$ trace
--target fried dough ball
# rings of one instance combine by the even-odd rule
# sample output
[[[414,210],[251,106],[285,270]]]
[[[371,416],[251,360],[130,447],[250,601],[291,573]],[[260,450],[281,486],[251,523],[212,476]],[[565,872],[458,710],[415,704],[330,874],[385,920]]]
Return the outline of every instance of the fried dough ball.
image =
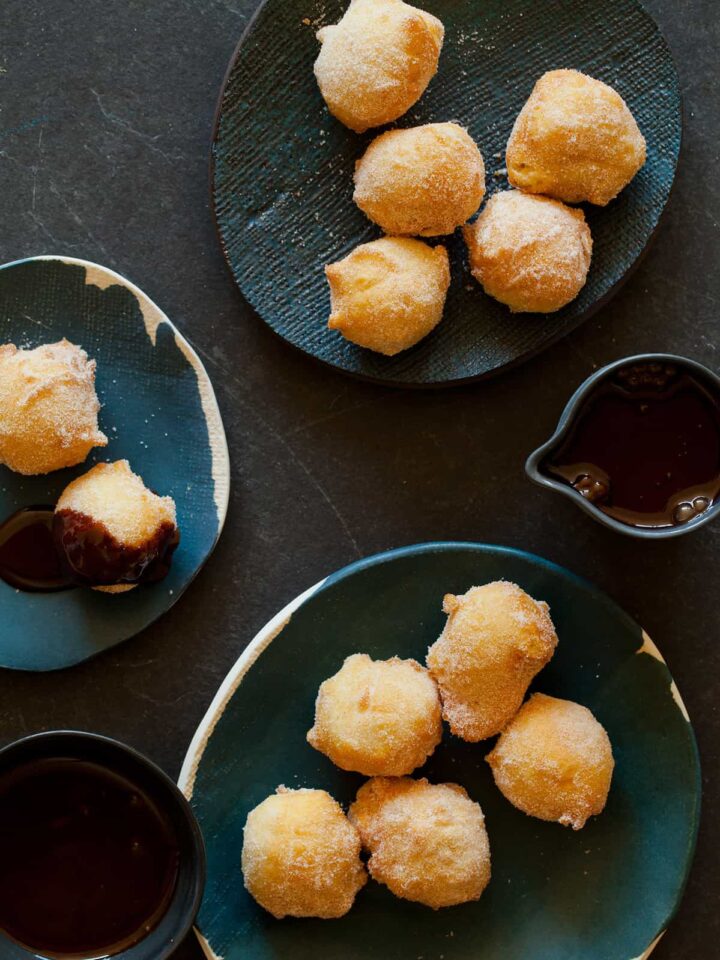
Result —
[[[442,734],[440,701],[436,685],[425,668],[414,660],[394,658],[386,661],[373,661],[366,653],[348,656],[339,671],[321,684],[316,701],[315,723],[307,735],[308,742],[342,769],[361,773],[367,776],[399,776],[410,772],[424,763],[440,741]]]
[[[141,478],[132,472],[127,459],[111,463],[100,463],[65,487],[56,505],[53,528],[54,538],[62,561],[73,580],[81,584],[102,587],[107,592],[123,592],[142,579],[150,579],[164,575],[178,541],[175,503],[171,497],[162,497],[147,489]]]
[[[576,703],[536,693],[527,702],[501,735],[494,749],[487,757],[498,788],[513,805],[528,815],[547,821],[553,821],[580,830],[589,818],[602,812],[607,801],[614,765],[611,745],[606,731],[587,708]]]
[[[316,789],[289,790],[282,786],[249,812],[244,829],[242,868],[245,887],[260,905],[279,920],[286,916],[330,918],[341,917],[349,911],[357,893],[368,879],[360,857],[360,836],[338,803],[325,791]]]
[[[374,879],[385,885],[398,897],[421,903],[436,909],[479,899],[490,879],[491,869],[490,849],[482,811],[461,786],[451,783],[433,785],[426,780],[374,778],[363,785],[349,811],[349,817],[359,830],[363,845],[370,853],[368,868]]]
[[[26,475],[44,474],[83,462],[93,447],[107,445],[107,437],[98,429],[98,413],[100,406],[95,390],[95,360],[90,360],[84,350],[64,339],[56,343],[42,345],[33,349],[19,349],[13,344],[0,345],[0,461],[16,472]]]
[[[507,305],[514,312],[554,312],[576,298],[586,281],[592,252],[592,237],[582,211],[545,197],[534,196],[511,190],[494,195],[475,222],[465,227],[464,233],[472,272],[487,294]]]
[[[506,162],[510,184],[527,192],[544,194],[571,203],[586,201],[603,206],[613,199],[632,179],[646,161],[646,143],[631,112],[622,98],[613,88],[578,71],[564,69],[547,72],[538,81],[515,123],[507,145]]]
[[[473,215],[479,207],[485,192],[485,171],[480,151],[465,129],[454,123],[448,122],[387,131],[376,138],[356,164],[354,200],[358,207],[386,233],[396,235],[438,236],[451,233]]]
[[[339,23],[322,28],[317,35],[322,45],[314,69],[321,93],[331,113],[344,124],[358,133],[395,120],[407,111],[422,95],[436,72],[444,34],[443,24],[436,17],[399,0],[353,0]]]
[[[440,322],[450,281],[448,253],[443,246],[432,247],[412,238],[387,237],[358,246],[342,260],[325,267],[331,294],[331,313],[328,326],[339,331],[347,340],[390,357],[416,344]]]
[[[498,581],[474,587],[462,596],[446,595],[442,604],[448,619],[440,638],[428,649],[427,665],[440,690],[444,716],[454,734],[469,742],[476,742],[499,733],[519,709],[531,680],[550,660],[558,642],[547,604],[534,599],[513,583]]]

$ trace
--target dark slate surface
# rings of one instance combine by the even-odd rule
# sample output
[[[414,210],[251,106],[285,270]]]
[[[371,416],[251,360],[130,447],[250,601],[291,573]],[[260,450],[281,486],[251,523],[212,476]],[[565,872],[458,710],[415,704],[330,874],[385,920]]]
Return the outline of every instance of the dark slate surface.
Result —
[[[207,152],[217,91],[252,1],[83,0],[75,3],[5,0],[0,45],[0,259],[58,252],[101,261],[139,283],[198,347],[214,380],[229,437],[235,473],[230,515],[219,547],[182,602],[143,635],[100,658],[64,673],[39,676],[0,673],[0,742],[42,729],[70,726],[114,735],[139,747],[175,775],[193,731],[220,681],[246,642],[280,605],[329,571],[357,557],[393,546],[437,538],[475,539],[533,550],[595,581],[642,623],[665,654],[694,720],[704,767],[705,809],[696,864],[681,912],[655,956],[659,960],[696,960],[714,955],[720,932],[717,804],[720,800],[718,607],[715,566],[720,558],[720,524],[711,525],[686,538],[651,544],[624,539],[594,524],[571,504],[528,483],[521,470],[525,455],[550,433],[569,393],[595,366],[627,354],[654,349],[686,353],[718,369],[718,223],[720,212],[717,169],[720,122],[716,84],[720,15],[715,0],[653,0],[649,4],[671,44],[680,72],[686,110],[684,151],[665,223],[643,264],[612,304],[578,331],[527,365],[485,385],[436,393],[400,392],[348,380],[289,350],[247,309],[227,273],[212,228],[207,183]],[[198,960],[194,943],[179,951],[179,960]]]

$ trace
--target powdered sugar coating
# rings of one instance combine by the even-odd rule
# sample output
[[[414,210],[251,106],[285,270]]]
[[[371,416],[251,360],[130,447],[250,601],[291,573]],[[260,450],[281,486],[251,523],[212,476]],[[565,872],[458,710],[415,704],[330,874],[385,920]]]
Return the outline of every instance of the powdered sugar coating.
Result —
[[[351,907],[357,893],[367,881],[367,875],[360,858],[360,836],[338,803],[325,791],[313,789],[290,790],[282,787],[249,812],[244,829],[242,868],[246,888],[260,905],[279,920],[285,916],[331,918],[343,916]]]
[[[316,749],[325,754],[341,769],[359,772],[368,776],[398,776],[409,773],[423,764],[441,740],[442,733],[440,700],[436,686],[425,668],[412,659],[403,660],[396,657],[386,661],[373,661],[367,654],[356,654],[347,658],[339,672],[321,684],[317,697],[315,723],[307,736],[308,742]]]
[[[516,120],[507,145],[506,161],[510,183],[524,191],[543,194],[572,203],[585,201],[604,206],[628,184],[646,161],[646,143],[627,104],[612,87],[576,70],[555,70],[546,73],[538,80],[528,100]]]
[[[472,273],[488,294],[508,306],[514,312],[554,312],[574,299],[585,284],[592,256],[592,237],[582,211],[551,199],[511,190],[494,194],[474,223],[467,226],[464,231]]]
[[[322,46],[314,67],[320,90],[332,114],[348,127],[359,133],[395,120],[407,111],[422,95],[436,71],[444,33],[443,25],[437,18],[400,0],[353,0],[339,23],[322,28],[317,34]]]
[[[450,278],[448,254],[443,246],[430,247],[420,241],[411,238],[385,237],[357,247],[342,260],[325,268],[331,294],[331,313],[328,326],[360,346],[391,356],[414,345],[429,333],[441,320]]]
[[[463,788],[453,783],[433,785],[426,780],[374,778],[362,786],[349,812],[349,817],[359,830],[364,847],[371,853],[367,868],[374,879],[386,885],[396,896],[421,903],[436,909],[479,899],[491,877],[490,846],[480,805],[471,800]]]
[[[547,604],[533,599],[517,585],[504,581],[496,581],[485,585],[473,587],[462,596],[446,595],[442,608],[448,617],[443,633],[428,651],[427,665],[440,690],[444,716],[455,735],[474,743],[499,733],[519,709],[531,680],[550,661],[558,642]]]
[[[82,348],[64,339],[56,343],[42,345],[32,349],[19,349],[11,343],[0,347],[0,461],[16,472],[27,475],[43,474],[83,462],[93,447],[107,445],[107,438],[98,428],[99,403],[95,390],[95,363]]]
[[[554,821],[578,831],[584,826],[588,818],[602,812],[606,804],[614,767],[611,745],[606,731],[587,708],[576,703],[536,693],[529,699],[499,738],[495,748],[487,757],[498,788],[512,804],[527,814],[548,821]]]
[[[151,540],[163,524],[176,524],[176,510],[174,500],[168,496],[159,496],[146,487],[141,477],[133,473],[127,460],[122,460],[112,463],[99,463],[86,473],[69,484],[61,494],[56,505],[56,511],[68,510],[85,515],[102,524],[119,544],[130,547],[139,547]]]
[[[464,128],[455,123],[446,122],[388,131],[375,138],[356,165],[354,199],[358,207],[386,233],[391,235],[434,236],[449,234],[466,221],[477,211],[485,192],[485,168],[480,150]]]

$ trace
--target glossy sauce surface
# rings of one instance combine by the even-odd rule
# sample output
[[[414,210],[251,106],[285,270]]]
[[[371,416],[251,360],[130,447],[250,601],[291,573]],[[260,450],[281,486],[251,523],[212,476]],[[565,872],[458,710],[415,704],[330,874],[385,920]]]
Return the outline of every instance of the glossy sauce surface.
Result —
[[[54,512],[52,507],[38,506],[20,510],[8,517],[0,527],[0,577],[14,588],[34,592],[50,592],[69,588],[75,584],[63,570],[53,541],[53,524]]]
[[[151,799],[139,787],[121,775],[96,764],[70,758],[40,759],[0,776],[0,928],[13,939],[46,957],[84,957],[111,956],[143,938],[163,917],[175,887],[178,867],[178,848],[175,833]]]
[[[665,527],[685,523],[703,514],[720,497],[720,397],[714,386],[688,369],[666,364],[650,363],[623,368],[599,383],[583,403],[567,436],[545,459],[540,470],[565,482],[605,513],[626,524],[639,527]]]
[[[34,506],[17,511],[0,524],[0,578],[16,589],[34,592],[52,592],[76,586],[89,586],[119,583],[152,583],[164,579],[170,568],[173,554],[179,543],[179,531],[173,524],[162,524],[153,538],[139,547],[127,548],[112,537],[102,524],[84,515],[70,511],[55,513],[52,507]]]
[[[121,583],[155,582],[163,578],[168,572],[173,554],[179,542],[179,532],[173,523],[162,523],[151,538],[138,546],[128,546],[119,542],[102,523],[83,513],[64,509],[56,512],[53,524],[53,532],[56,548],[63,568],[69,577],[79,584],[91,585],[107,585]]]

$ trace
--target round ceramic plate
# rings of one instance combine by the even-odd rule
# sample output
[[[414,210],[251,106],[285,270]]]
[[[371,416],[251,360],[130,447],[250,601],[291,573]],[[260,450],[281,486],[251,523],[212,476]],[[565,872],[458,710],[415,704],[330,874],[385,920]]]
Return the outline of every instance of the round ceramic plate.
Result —
[[[96,386],[101,403],[100,426],[110,440],[106,448],[95,448],[83,465],[42,476],[24,477],[0,465],[0,519],[29,504],[53,504],[66,485],[97,462],[126,458],[151,489],[176,500],[181,540],[166,580],[115,596],[84,589],[44,594],[16,591],[0,580],[0,667],[40,671],[68,667],[137,634],[176,602],[209,556],[223,528],[229,491],[229,461],[223,426],[210,381],[196,353],[163,313],[137,287],[109,269],[81,260],[52,256],[19,261],[0,268],[0,342],[32,347],[65,338],[82,346],[97,363]]]
[[[668,48],[651,16],[634,0],[424,0],[420,5],[441,18],[447,28],[439,71],[421,101],[398,122],[402,126],[453,119],[468,127],[486,159],[488,195],[506,187],[504,150],[513,122],[537,79],[546,69],[575,67],[613,85],[628,102],[648,143],[648,162],[626,190],[606,208],[586,208],[594,239],[593,261],[587,283],[575,302],[553,315],[517,315],[485,295],[470,275],[459,230],[449,241],[452,282],[442,323],[419,345],[390,359],[347,343],[337,332],[328,330],[329,296],[323,268],[380,233],[351,202],[353,165],[379,130],[356,136],[328,114],[311,69],[318,52],[317,28],[340,19],[347,0],[266,0],[245,34],[231,64],[219,106],[212,148],[214,206],[223,251],[236,281],[247,301],[276,333],[301,350],[345,372],[397,385],[446,385],[479,378],[526,359],[573,329],[611,296],[641,256],[657,226],[673,182],[681,141],[681,102],[678,77]]]
[[[208,882],[198,925],[207,957],[228,960],[369,960],[499,960],[633,960],[647,956],[678,907],[694,850],[700,803],[700,769],[693,732],[679,693],[657,649],[639,627],[605,595],[567,571],[537,557],[500,547],[449,543],[409,547],[356,562],[307,592],[277,615],[250,644],[223,684],[191,744],[179,781],[199,818],[208,849]],[[461,783],[485,811],[493,858],[493,879],[481,901],[436,912],[397,898],[371,880],[351,911],[341,920],[276,920],[257,906],[243,887],[240,866],[243,828],[248,811],[280,785],[324,788],[346,805],[364,778],[339,770],[306,743],[319,683],[338,670],[345,656],[363,650],[375,658],[414,657],[421,661],[443,627],[442,595],[499,578],[515,581],[536,597],[547,600],[561,641],[556,654],[533,688],[588,705],[609,731],[617,764],[607,810],[578,833],[524,816],[499,795],[485,760],[490,744],[467,744],[448,735],[418,775]]]

